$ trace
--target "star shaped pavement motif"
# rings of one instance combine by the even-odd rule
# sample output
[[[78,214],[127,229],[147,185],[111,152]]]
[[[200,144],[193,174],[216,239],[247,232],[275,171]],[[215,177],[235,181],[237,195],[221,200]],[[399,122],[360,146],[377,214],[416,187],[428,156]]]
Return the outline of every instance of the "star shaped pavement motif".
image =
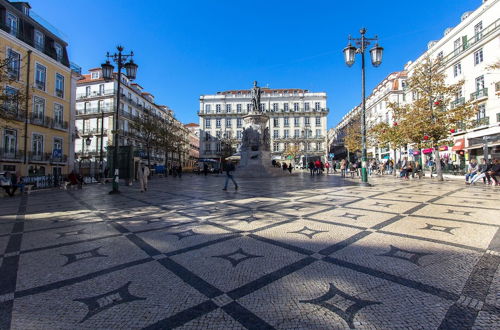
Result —
[[[74,299],[74,301],[81,302],[88,306],[88,311],[85,317],[78,323],[82,323],[91,317],[101,312],[111,308],[118,305],[138,300],[146,300],[146,298],[138,297],[135,296],[130,293],[128,288],[132,281],[130,281],[118,289],[97,296],[85,298]]]
[[[362,215],[347,213],[346,213],[343,215],[341,216],[344,217],[350,218],[356,220],[360,217],[362,216]]]
[[[301,234],[308,237],[310,239],[311,239],[316,235],[320,233],[327,232],[329,231],[326,231],[316,230],[306,227],[308,226],[305,226],[300,230],[292,232],[288,232],[288,233],[292,233]]]
[[[79,230],[74,230],[66,232],[58,233],[56,233],[60,236],[56,238],[58,238],[58,239],[63,237],[72,236],[77,236],[83,234],[88,234],[85,231],[85,229],[81,229]]]
[[[108,257],[107,255],[100,254],[98,250],[102,247],[98,247],[93,249],[76,253],[62,254],[61,255],[65,256],[67,259],[66,263],[63,266],[82,260],[91,258]]]
[[[383,254],[379,254],[378,256],[383,256],[396,258],[408,261],[420,266],[419,261],[419,259],[427,255],[431,255],[431,253],[412,252],[412,251],[401,249],[396,247],[392,245],[390,245],[390,250],[387,252]]]
[[[379,206],[387,208],[394,204],[391,204],[387,203],[375,202],[374,206]]]
[[[247,222],[249,224],[255,221],[259,221],[260,220],[259,218],[255,216],[254,212],[252,211],[250,215],[251,216],[246,217],[243,219],[241,220]]]
[[[449,227],[437,225],[426,223],[426,227],[420,229],[437,231],[447,233],[453,235],[455,234],[451,231],[453,230],[461,227]]]
[[[298,302],[313,304],[320,306],[327,309],[341,317],[349,326],[352,330],[354,327],[353,320],[356,315],[361,309],[370,305],[381,304],[380,302],[376,302],[359,299],[353,296],[347,294],[338,289],[331,283],[329,283],[330,287],[328,292],[317,298],[309,300],[301,300]],[[330,302],[329,300],[334,300]]]
[[[177,236],[179,240],[192,236],[199,235],[199,234],[194,232],[194,231],[190,229],[182,232],[172,233],[169,235],[173,235]]]
[[[222,255],[213,256],[211,257],[218,258],[219,258],[227,260],[231,263],[233,267],[235,267],[240,263],[246,260],[256,258],[262,257],[264,256],[257,255],[253,255],[242,250],[244,249],[240,248],[234,252],[228,254]]]
[[[471,211],[462,211],[449,209],[448,208],[447,213],[452,214],[457,214],[466,216],[470,216],[471,215]],[[475,204],[480,204],[480,202],[478,202],[474,201]],[[467,203],[469,203],[468,201]]]

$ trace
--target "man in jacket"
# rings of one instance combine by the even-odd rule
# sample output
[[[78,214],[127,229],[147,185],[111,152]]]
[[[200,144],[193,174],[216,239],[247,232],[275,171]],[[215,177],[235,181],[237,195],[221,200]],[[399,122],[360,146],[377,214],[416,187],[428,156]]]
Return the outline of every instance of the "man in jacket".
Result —
[[[227,189],[228,183],[230,179],[233,183],[235,187],[235,190],[238,190],[238,186],[236,182],[233,177],[232,172],[236,171],[235,170],[235,167],[233,163],[231,162],[230,162],[226,164],[225,169],[226,173],[226,177],[225,184],[223,190],[226,191]]]

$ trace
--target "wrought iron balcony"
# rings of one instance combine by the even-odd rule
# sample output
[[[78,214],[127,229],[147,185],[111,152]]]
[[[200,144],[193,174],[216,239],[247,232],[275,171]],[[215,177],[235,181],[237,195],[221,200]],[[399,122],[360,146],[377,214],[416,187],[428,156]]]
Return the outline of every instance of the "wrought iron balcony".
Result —
[[[23,159],[24,157],[24,151],[22,150],[8,149],[4,149],[0,148],[0,159],[2,159],[12,161],[19,161]]]
[[[470,94],[471,101],[479,100],[484,98],[488,97],[488,89],[486,88],[482,88],[484,89],[480,89],[475,92]]]
[[[488,126],[490,122],[489,119],[489,117],[484,117],[475,120],[472,125],[472,128],[475,128],[484,126]]]
[[[91,93],[78,93],[76,96],[77,99],[84,99],[98,97],[112,95],[116,92],[115,91],[114,89],[106,89],[108,90],[99,91],[95,91]]]
[[[452,101],[450,105],[451,105],[451,108],[455,108],[456,107],[464,104],[465,102],[465,98],[463,97],[459,98],[455,99],[457,100]]]

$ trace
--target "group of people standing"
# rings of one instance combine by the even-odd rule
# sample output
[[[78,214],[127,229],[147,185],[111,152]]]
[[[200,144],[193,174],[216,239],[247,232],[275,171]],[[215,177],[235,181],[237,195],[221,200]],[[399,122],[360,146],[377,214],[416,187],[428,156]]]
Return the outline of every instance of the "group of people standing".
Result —
[[[317,161],[311,161],[308,163],[308,167],[311,176],[317,175],[321,175],[323,174],[325,169],[327,170],[327,174],[329,174],[330,168],[332,167],[329,162],[324,163],[319,160],[315,160]]]

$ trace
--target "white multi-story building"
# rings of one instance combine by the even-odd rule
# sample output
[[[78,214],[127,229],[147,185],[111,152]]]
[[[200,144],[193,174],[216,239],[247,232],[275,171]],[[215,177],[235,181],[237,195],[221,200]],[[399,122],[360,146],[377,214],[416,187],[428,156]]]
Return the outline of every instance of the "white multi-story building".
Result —
[[[402,71],[392,73],[376,86],[366,100],[366,117],[367,129],[383,121],[388,124],[392,123],[392,112],[388,105],[390,103],[402,103],[406,102],[406,96],[404,90],[407,77],[406,71]],[[347,155],[343,147],[347,126],[357,118],[360,118],[361,112],[361,104],[352,109],[343,117],[341,121],[336,127],[331,129],[329,133],[329,140],[333,151],[337,156],[334,158],[343,158]],[[367,153],[369,158],[375,158],[379,159],[393,157],[388,148],[380,148],[377,146],[368,146]]]
[[[494,157],[500,156],[500,103],[499,99],[500,89],[500,70],[490,68],[494,63],[498,64],[500,60],[500,19],[498,14],[500,10],[500,0],[484,0],[481,6],[474,11],[467,12],[462,15],[460,23],[456,27],[445,29],[443,38],[428,43],[428,50],[416,60],[407,64],[402,72],[394,74],[399,75],[397,85],[392,74],[378,85],[367,99],[367,123],[376,123],[381,121],[392,122],[392,114],[390,110],[386,108],[387,101],[398,102],[412,102],[416,96],[411,91],[407,91],[404,87],[404,80],[411,75],[416,65],[428,58],[442,57],[445,64],[444,69],[447,75],[446,82],[451,85],[463,79],[464,85],[451,106],[463,103],[470,100],[478,108],[473,128],[468,130],[457,129],[451,136],[454,141],[454,147],[441,146],[440,151],[440,156],[463,164],[466,159],[484,157],[485,142],[489,145],[488,154]],[[354,116],[359,116],[360,105],[348,112],[334,130],[334,145],[342,145],[346,127]],[[376,148],[371,148],[371,157],[383,158],[389,151],[392,159],[392,150],[381,149],[377,154]],[[384,93],[392,89],[388,95]],[[406,154],[410,150],[402,150]]]
[[[429,42],[427,51],[415,61],[407,65],[405,69],[411,74],[416,64],[422,62],[428,57],[433,58],[442,57],[445,64],[446,79],[447,83],[452,84],[461,80],[465,81],[461,93],[457,95],[454,104],[460,104],[466,101],[472,101],[477,108],[474,128],[466,131],[458,129],[452,136],[455,143],[453,150],[442,150],[441,156],[457,158],[456,152],[465,151],[464,158],[483,158],[485,138],[489,146],[488,153],[495,157],[500,156],[500,102],[499,98],[500,88],[500,69],[492,70],[487,67],[500,62],[500,0],[483,0],[482,5],[474,11],[464,13],[461,17],[461,21],[456,27],[445,29],[442,39]]]
[[[89,70],[89,74],[83,75],[83,79],[78,82],[76,93],[76,123],[77,137],[75,143],[75,152],[80,160],[83,158],[99,160],[102,156],[105,161],[107,153],[106,146],[113,146],[113,132],[115,124],[115,117],[116,109],[118,76],[115,72],[115,79],[108,82],[104,81],[100,68]],[[146,154],[144,146],[136,136],[132,124],[137,117],[146,113],[179,124],[176,126],[184,128],[174,117],[173,111],[166,106],[156,104],[153,95],[144,91],[139,84],[130,82],[122,73],[120,105],[119,110],[119,146],[133,146],[137,157],[145,158]],[[164,164],[165,158],[163,150],[152,149],[150,157],[152,163]],[[177,161],[178,153],[172,153],[168,160]]]
[[[278,89],[262,88],[261,109],[269,115],[269,127],[271,142],[271,151],[274,159],[282,159],[284,150],[292,144],[300,145],[301,151],[300,159],[304,162],[325,157],[327,152],[326,140],[327,126],[327,117],[329,110],[327,106],[327,96],[325,92],[312,92],[302,89]],[[236,146],[238,150],[243,133],[244,125],[243,117],[251,110],[251,90],[231,90],[209,95],[201,95],[200,100],[200,108],[198,113],[200,120],[200,158],[219,158],[221,147],[220,140],[226,137],[233,137],[238,141]]]

